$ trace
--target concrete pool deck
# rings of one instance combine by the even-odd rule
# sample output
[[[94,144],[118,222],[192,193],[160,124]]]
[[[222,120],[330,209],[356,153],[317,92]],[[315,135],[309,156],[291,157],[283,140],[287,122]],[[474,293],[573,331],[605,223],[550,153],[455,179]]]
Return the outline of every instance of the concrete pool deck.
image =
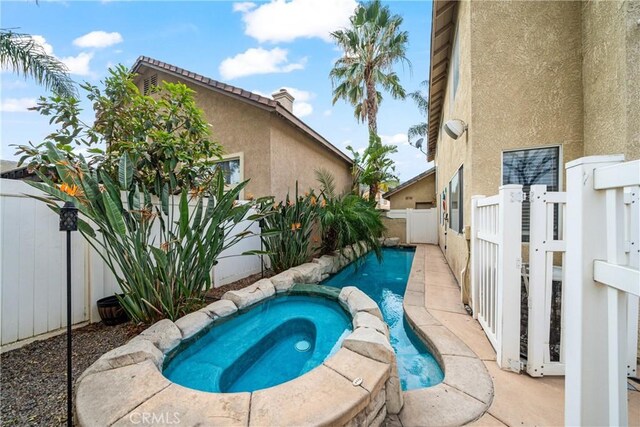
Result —
[[[564,377],[554,377],[534,378],[524,374],[518,374],[501,370],[496,363],[496,354],[478,322],[468,315],[460,301],[460,290],[439,247],[434,245],[417,245],[416,256],[424,257],[424,292],[409,290],[405,295],[416,308],[423,308],[447,330],[457,336],[478,358],[486,368],[493,381],[493,398],[485,413],[478,419],[468,424],[476,426],[520,426],[524,425],[551,426],[564,425]],[[386,421],[387,426],[400,426],[405,427],[455,425],[447,418],[436,418],[433,410],[438,408],[431,402],[412,398],[411,392],[405,392],[405,404],[399,416],[389,416]],[[635,420],[640,420],[640,392],[631,389],[628,394],[629,400],[629,424],[633,425]],[[454,411],[468,411],[470,408],[450,408]],[[407,307],[408,315],[412,315],[413,307]],[[418,283],[422,278],[416,277]]]

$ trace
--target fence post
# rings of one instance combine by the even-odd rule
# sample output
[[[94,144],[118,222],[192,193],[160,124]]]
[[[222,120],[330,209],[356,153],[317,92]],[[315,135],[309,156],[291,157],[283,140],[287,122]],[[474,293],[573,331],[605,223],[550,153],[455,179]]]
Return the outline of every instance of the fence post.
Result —
[[[499,187],[499,235],[500,241],[498,257],[498,286],[497,303],[499,308],[497,321],[498,336],[497,362],[502,369],[506,369],[516,372],[520,372],[520,333],[521,281],[521,250],[522,204],[523,198],[522,185],[511,184]]]
[[[547,204],[544,195],[547,189],[546,185],[535,185],[531,187],[529,202],[530,206],[529,258],[528,333],[527,349],[528,347],[527,372],[533,376],[543,376],[544,352],[543,344],[549,341],[549,328],[545,326],[548,322],[545,313],[546,305],[545,301],[547,281],[547,255],[544,244],[548,236],[546,220]]]
[[[479,308],[479,290],[478,275],[480,268],[478,257],[479,248],[478,247],[479,241],[477,237],[478,225],[478,200],[485,198],[485,195],[476,195],[471,197],[471,228],[470,232],[471,236],[470,252],[470,263],[471,269],[470,273],[471,295],[472,313],[474,319],[477,319]]]
[[[566,256],[566,271],[563,291],[566,295],[565,317],[566,321],[565,425],[608,425],[611,412],[619,409],[611,407],[609,399],[608,352],[606,336],[608,332],[607,287],[596,284],[593,278],[593,261],[597,259],[607,259],[606,234],[606,204],[605,191],[594,191],[594,169],[621,162],[623,156],[592,156],[578,159],[566,164],[567,187]],[[626,407],[626,397],[621,402]]]

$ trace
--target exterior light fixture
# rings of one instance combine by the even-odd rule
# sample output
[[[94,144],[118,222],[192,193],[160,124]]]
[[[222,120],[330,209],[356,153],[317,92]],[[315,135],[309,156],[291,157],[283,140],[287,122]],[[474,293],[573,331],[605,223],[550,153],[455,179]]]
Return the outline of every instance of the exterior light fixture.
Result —
[[[468,128],[467,124],[463,121],[458,119],[448,120],[443,126],[443,129],[447,134],[450,137],[456,141]]]
[[[71,232],[77,231],[78,215],[78,211],[73,202],[67,201],[60,210],[60,217],[59,230],[66,232],[67,278],[67,426],[72,426],[72,382],[73,384],[72,375],[72,312],[71,297],[72,293],[71,282]]]

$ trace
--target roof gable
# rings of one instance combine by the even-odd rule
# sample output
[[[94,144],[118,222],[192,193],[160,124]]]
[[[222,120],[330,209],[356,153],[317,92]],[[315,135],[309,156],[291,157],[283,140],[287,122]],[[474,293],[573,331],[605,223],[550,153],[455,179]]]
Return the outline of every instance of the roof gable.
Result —
[[[183,79],[197,85],[224,95],[229,96],[259,108],[266,109],[276,114],[324,147],[349,165],[353,165],[353,160],[323,137],[275,100],[253,93],[244,89],[221,82],[170,64],[145,56],[140,56],[131,68],[131,72],[137,73],[144,67],[157,70]]]
[[[431,175],[435,174],[435,166],[426,171],[408,180],[391,190],[390,190],[383,194],[383,198],[387,198],[394,195],[399,192],[421,181]]]

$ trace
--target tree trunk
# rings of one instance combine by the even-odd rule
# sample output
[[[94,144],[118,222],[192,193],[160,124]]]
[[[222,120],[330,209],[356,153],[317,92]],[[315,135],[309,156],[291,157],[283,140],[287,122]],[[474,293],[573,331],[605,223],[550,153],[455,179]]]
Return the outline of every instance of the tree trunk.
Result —
[[[366,78],[367,104],[367,117],[369,132],[377,135],[377,111],[378,107],[377,102],[377,96],[374,81],[370,78]]]

